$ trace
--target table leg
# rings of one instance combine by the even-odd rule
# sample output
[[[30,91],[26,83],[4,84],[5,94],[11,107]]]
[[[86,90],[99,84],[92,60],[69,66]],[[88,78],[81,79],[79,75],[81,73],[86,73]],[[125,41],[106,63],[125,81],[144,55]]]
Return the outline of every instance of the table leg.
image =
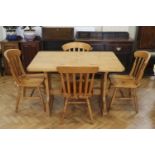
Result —
[[[106,101],[107,87],[107,82],[108,74],[106,71],[103,76],[102,74],[101,83],[101,90],[102,104],[102,115],[106,114],[108,110],[107,101]]]
[[[51,108],[52,103],[50,103],[54,101],[52,101],[52,97],[50,93],[51,87],[51,81],[49,73],[44,73],[45,75],[45,81],[46,93],[46,97],[47,101],[46,108],[49,115],[50,117],[51,113],[51,110],[52,106]]]

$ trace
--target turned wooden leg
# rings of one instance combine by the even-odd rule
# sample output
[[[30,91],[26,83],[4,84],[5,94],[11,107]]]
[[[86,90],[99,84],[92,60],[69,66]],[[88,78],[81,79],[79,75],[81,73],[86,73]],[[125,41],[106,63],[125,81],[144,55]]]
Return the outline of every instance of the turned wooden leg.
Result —
[[[104,81],[102,93],[103,93],[102,96],[103,102],[102,111],[102,115],[107,113],[108,111],[108,107],[106,98],[107,94],[107,82],[108,72],[105,72],[104,75],[103,79],[104,77],[103,81],[104,79]],[[105,104],[105,108],[104,110],[104,106]]]
[[[42,85],[43,87],[43,91],[46,96],[46,87],[45,80]]]
[[[23,90],[23,97],[26,97],[26,87],[24,87]]]
[[[134,89],[133,90],[134,103],[136,113],[138,113],[138,109],[137,96],[137,92],[136,91],[138,90]]]
[[[68,99],[65,99],[63,112],[63,116],[62,119],[64,120],[67,109],[68,101]]]
[[[123,92],[122,89],[119,89],[120,93],[122,97],[126,97],[125,96]]]
[[[43,105],[44,110],[46,113],[46,105],[43,99],[43,96],[42,96],[40,88],[39,87],[37,88],[41,102]]]
[[[132,88],[129,88],[129,97],[132,97]]]
[[[99,104],[101,112],[101,116],[103,113],[104,106],[103,99],[103,92],[104,78],[104,73],[101,74],[100,87],[100,97],[99,95],[100,99],[99,97],[100,101]]]
[[[32,97],[34,93],[36,88],[33,88],[31,93],[30,96]]]
[[[18,107],[23,97],[24,90],[22,89],[24,88],[19,87],[18,90],[17,100],[16,103],[16,107],[15,111],[18,112]]]
[[[87,103],[89,115],[92,123],[93,123],[93,118],[92,111],[89,99],[87,99]]]
[[[114,88],[114,90],[111,101],[109,105],[108,110],[110,110],[111,106],[114,101],[116,95],[117,89],[118,88]]]
[[[51,88],[51,84],[50,77],[49,73],[44,73],[45,77],[45,81],[46,93],[47,105],[46,103],[47,107],[48,108],[46,108],[50,117],[51,114],[51,110],[52,112],[51,107],[51,102],[54,100],[52,100],[50,92]]]

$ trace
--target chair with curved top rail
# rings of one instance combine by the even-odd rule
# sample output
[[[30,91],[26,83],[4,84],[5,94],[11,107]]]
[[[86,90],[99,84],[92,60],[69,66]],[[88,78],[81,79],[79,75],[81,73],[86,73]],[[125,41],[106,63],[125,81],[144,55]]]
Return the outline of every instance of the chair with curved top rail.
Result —
[[[68,104],[78,104],[85,103],[88,107],[89,114],[91,121],[93,121],[93,117],[90,103],[89,99],[93,94],[93,88],[95,72],[96,74],[98,71],[98,67],[67,67],[59,66],[61,67],[57,67],[58,72],[59,72],[61,77],[61,81],[63,93],[63,95],[65,99],[63,118],[64,119]],[[78,76],[79,78],[77,79],[76,77]]]
[[[151,55],[149,52],[145,51],[136,51],[134,54],[135,59],[131,70],[129,74],[130,75],[113,75],[110,77],[111,85],[114,89],[113,96],[112,94],[112,99],[108,109],[110,109],[110,107],[114,101],[116,94],[117,90],[119,89],[121,90],[122,88],[129,89],[130,93],[130,96],[128,97],[122,97],[119,99],[130,99],[134,100],[134,103],[136,114],[138,111],[137,97],[136,92],[137,88],[141,85],[141,81],[146,67],[150,59]]]
[[[91,44],[90,46],[89,44],[82,42],[71,42],[64,44],[62,47],[62,48],[64,51],[73,52],[88,52],[92,50]]]
[[[40,99],[40,100],[43,105],[44,111],[46,111],[46,107],[41,91],[40,87],[41,88],[44,84],[44,74],[27,74],[24,69],[20,58],[21,54],[21,51],[17,49],[9,49],[4,52],[4,55],[10,68],[11,72],[12,75],[15,81],[15,83],[18,89],[18,93],[16,105],[16,112],[18,112],[18,107],[22,99]],[[33,97],[32,97],[33,94],[30,96],[26,96],[26,89],[29,88],[36,89],[38,92],[39,96]]]

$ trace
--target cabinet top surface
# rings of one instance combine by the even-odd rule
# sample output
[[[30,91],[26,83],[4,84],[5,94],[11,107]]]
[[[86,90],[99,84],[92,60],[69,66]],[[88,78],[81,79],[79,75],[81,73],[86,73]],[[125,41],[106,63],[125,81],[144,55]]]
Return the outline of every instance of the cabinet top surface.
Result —
[[[85,39],[81,38],[82,39],[77,38],[79,39],[75,39],[75,41],[92,41],[96,42],[94,41],[98,42],[96,41],[105,42],[133,42],[134,40],[130,38],[131,39],[105,39],[91,38],[83,38]]]
[[[4,40],[0,41],[0,43],[18,43],[31,42],[29,43],[34,42],[41,42],[39,40],[31,41],[21,40],[13,41]]]

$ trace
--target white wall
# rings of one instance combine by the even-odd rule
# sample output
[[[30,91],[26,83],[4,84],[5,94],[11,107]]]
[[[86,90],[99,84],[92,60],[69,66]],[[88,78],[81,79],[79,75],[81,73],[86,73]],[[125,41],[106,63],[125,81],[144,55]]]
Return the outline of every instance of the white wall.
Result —
[[[129,34],[132,39],[134,39],[136,34],[136,28],[137,30],[136,26],[129,26],[128,29]]]
[[[105,31],[103,32],[108,31],[117,31],[115,32],[122,31],[127,31],[128,33],[128,27],[130,26],[103,26],[102,29],[102,31]]]
[[[137,26],[103,26],[102,29],[102,31],[120,31],[121,32],[122,31],[129,32],[129,34],[130,38],[135,39],[136,27]]]
[[[0,26],[0,40],[6,39],[5,38],[5,34],[4,30],[2,26]]]

